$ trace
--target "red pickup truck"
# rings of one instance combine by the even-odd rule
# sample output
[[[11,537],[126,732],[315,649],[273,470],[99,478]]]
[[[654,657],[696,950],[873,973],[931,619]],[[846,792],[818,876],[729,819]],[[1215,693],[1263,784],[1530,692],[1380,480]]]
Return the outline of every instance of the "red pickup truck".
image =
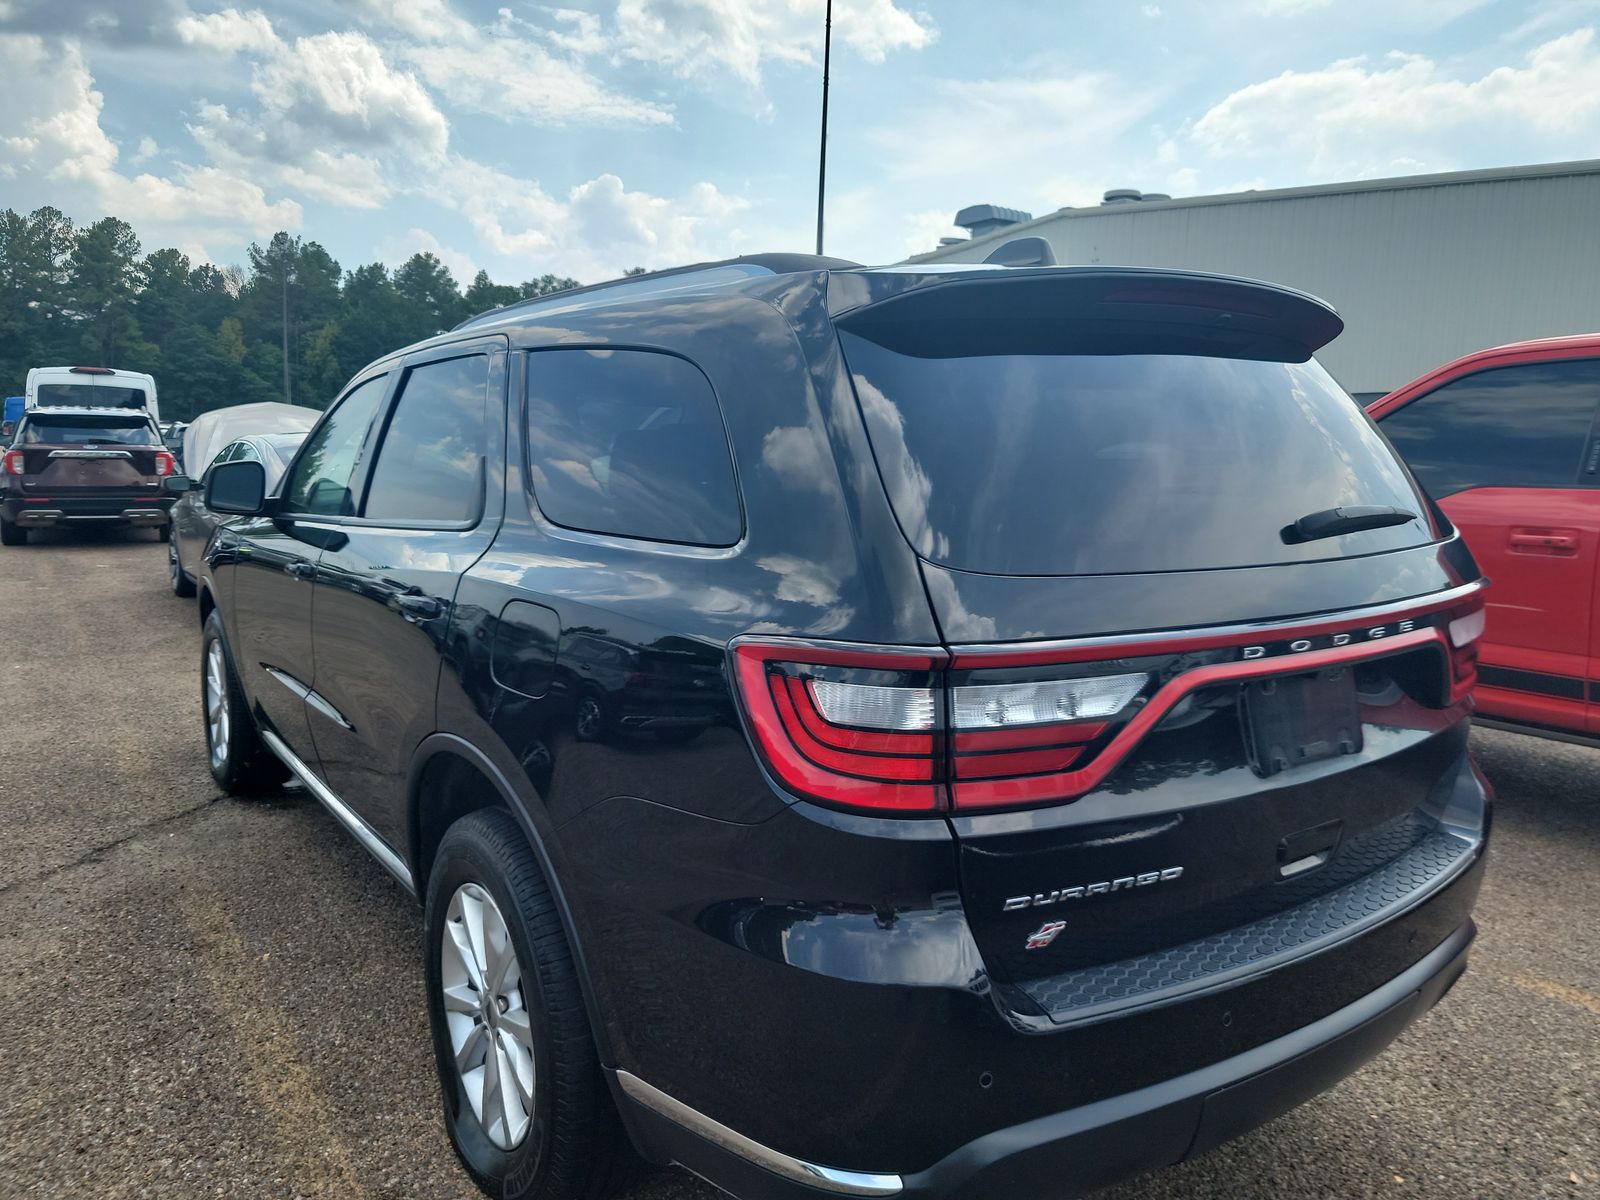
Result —
[[[1478,722],[1581,741],[1600,741],[1600,606],[1595,602],[1600,554],[1600,431],[1595,424],[1600,395],[1600,333],[1516,343],[1466,355],[1377,400],[1368,410],[1422,484],[1463,534],[1493,586],[1487,594],[1487,632],[1479,644]]]

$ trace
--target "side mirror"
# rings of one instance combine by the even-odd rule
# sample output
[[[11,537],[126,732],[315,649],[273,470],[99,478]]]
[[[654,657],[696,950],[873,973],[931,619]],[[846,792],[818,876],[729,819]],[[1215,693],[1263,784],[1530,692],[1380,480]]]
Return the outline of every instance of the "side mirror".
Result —
[[[197,488],[196,481],[184,474],[175,474],[164,477],[161,482],[162,489],[167,495],[180,496]]]
[[[205,486],[205,506],[215,512],[236,515],[258,515],[264,511],[266,495],[266,478],[263,464],[251,461],[242,461],[215,465],[210,469]]]

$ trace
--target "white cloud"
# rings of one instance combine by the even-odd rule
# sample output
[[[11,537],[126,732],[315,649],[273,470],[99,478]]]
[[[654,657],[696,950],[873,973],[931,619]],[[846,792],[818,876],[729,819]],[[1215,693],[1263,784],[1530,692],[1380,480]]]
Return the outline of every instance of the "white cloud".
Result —
[[[448,0],[357,0],[357,7],[370,20],[391,26],[422,40],[450,39],[470,40],[476,27],[456,13]]]
[[[219,12],[202,15],[186,14],[177,21],[175,28],[180,39],[185,43],[225,54],[244,52],[263,53],[277,48],[280,43],[269,19],[259,9],[243,13],[236,9],[230,8]]]
[[[580,59],[607,51],[612,46],[595,15],[565,8],[549,12],[553,27],[537,26],[502,7],[491,25],[476,24],[461,17],[447,0],[362,0],[361,8],[372,21],[409,35],[390,48],[395,57],[416,68],[427,84],[456,105],[504,118],[524,118],[547,124],[588,123],[611,125],[671,124],[671,107],[642,100],[607,87],[583,66]]]
[[[479,268],[471,256],[464,252],[442,244],[434,234],[418,228],[411,228],[404,233],[391,236],[380,242],[373,250],[377,258],[392,268],[398,267],[416,253],[431,253],[448,268],[458,284],[464,288],[469,284]]]
[[[265,110],[283,125],[309,134],[329,136],[346,148],[365,147],[404,148],[408,153],[434,157],[444,153],[448,139],[448,123],[426,90],[413,76],[390,68],[377,46],[362,33],[330,32],[297,39],[291,46],[265,60],[256,70],[251,87]]]
[[[147,136],[142,136],[139,141],[135,153],[130,157],[129,162],[134,165],[145,162],[159,154],[161,148],[154,138]]]
[[[394,189],[386,164],[397,164],[402,174],[442,160],[448,145],[449,125],[425,88],[410,74],[391,68],[375,44],[360,33],[325,33],[267,46],[252,68],[253,109],[232,110],[223,104],[202,104],[187,129],[218,165],[348,208],[375,208],[389,199]]]
[[[1094,72],[1056,77],[943,82],[913,106],[908,120],[875,129],[868,137],[881,152],[887,169],[896,179],[959,187],[969,194],[977,179],[984,188],[1003,178],[1013,197],[1003,203],[1053,208],[1067,202],[1055,189],[1065,163],[1077,169],[1094,166],[1095,174],[1129,155],[1124,141],[1161,98],[1158,88],[1127,89],[1111,76]]]
[[[420,71],[424,80],[456,104],[495,116],[522,117],[550,124],[569,123],[620,125],[672,124],[671,109],[611,90],[576,64],[550,54],[533,39],[515,34],[515,27],[503,20],[496,30],[467,42],[430,43],[403,47],[397,52]]]
[[[1192,141],[1215,156],[1237,158],[1301,155],[1314,174],[1326,177],[1371,174],[1398,160],[1448,165],[1453,150],[1469,151],[1472,144],[1498,134],[1520,137],[1600,132],[1600,60],[1593,29],[1580,29],[1531,50],[1522,66],[1500,66],[1473,80],[1452,78],[1428,57],[1394,52],[1376,64],[1364,58],[1342,60],[1316,71],[1286,71],[1275,78],[1237,90],[1199,117],[1191,129]],[[1529,159],[1539,151],[1530,144]]]
[[[764,62],[811,63],[821,58],[825,0],[619,0],[616,18],[619,51],[624,57],[661,65],[685,76],[728,72],[748,84],[760,83]],[[882,62],[891,51],[925,49],[937,38],[937,29],[926,14],[910,12],[892,0],[841,0],[835,6],[833,26],[835,46],[846,46],[871,63]]]
[[[14,178],[29,174],[61,186],[76,185],[71,194],[86,201],[92,211],[114,213],[133,224],[142,237],[181,239],[192,245],[225,239],[234,243],[301,224],[301,206],[288,199],[269,201],[262,187],[241,174],[217,167],[179,166],[168,178],[144,172],[131,177],[117,170],[119,150],[99,124],[103,103],[76,42],[48,43],[36,36],[0,35],[0,77],[7,80],[7,102],[0,110],[0,142]]]
[[[608,172],[571,188],[563,199],[549,195],[539,184],[457,156],[425,191],[435,201],[462,214],[488,251],[502,258],[517,260],[523,274],[554,272],[588,280],[612,277],[633,266],[660,267],[724,256],[739,234],[728,222],[748,207],[746,201],[702,181],[674,200],[627,189],[620,178]]]
[[[554,45],[569,52],[580,55],[593,55],[607,52],[612,44],[604,32],[598,15],[577,10],[564,8],[551,10],[550,14],[558,26],[545,31],[544,37]]]
[[[1492,2],[1492,0],[1342,0],[1336,8],[1333,0],[1257,0],[1254,11],[1270,17],[1296,18],[1312,14],[1332,16],[1336,20],[1366,28],[1402,25],[1411,27],[1437,28]]]

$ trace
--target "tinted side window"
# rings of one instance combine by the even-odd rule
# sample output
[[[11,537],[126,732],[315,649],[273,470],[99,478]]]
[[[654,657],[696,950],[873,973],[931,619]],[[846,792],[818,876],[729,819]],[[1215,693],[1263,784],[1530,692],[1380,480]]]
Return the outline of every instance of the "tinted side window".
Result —
[[[252,445],[246,442],[236,443],[232,457],[229,461],[260,461],[260,457]]]
[[[477,519],[483,487],[483,459],[487,444],[486,409],[489,358],[477,355],[422,365],[408,372],[378,452],[362,515],[372,519],[434,521],[460,523]]]
[[[386,378],[381,376],[365,382],[347,394],[322,421],[306,443],[283,492],[286,511],[322,515],[354,515],[351,482],[355,474],[368,431],[385,390]]]
[[[1503,367],[1462,377],[1414,400],[1383,418],[1381,428],[1435,499],[1474,487],[1574,487],[1600,392],[1600,360],[1580,360]]]
[[[718,404],[706,377],[689,362],[666,354],[641,351],[551,350],[529,356],[527,430],[532,485],[540,508],[552,522],[576,529],[655,540],[704,545],[730,545],[740,539],[742,520],[731,458]]]

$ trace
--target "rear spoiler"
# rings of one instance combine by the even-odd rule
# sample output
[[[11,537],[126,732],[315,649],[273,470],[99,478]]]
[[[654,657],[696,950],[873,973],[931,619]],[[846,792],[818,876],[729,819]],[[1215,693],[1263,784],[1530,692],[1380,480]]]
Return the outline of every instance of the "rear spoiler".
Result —
[[[1343,321],[1331,307],[1307,294],[1268,283],[1223,276],[1131,268],[989,269],[959,275],[899,276],[903,290],[834,313],[835,326],[902,354],[929,358],[1005,354],[1177,354],[1303,363],[1344,329]]]

